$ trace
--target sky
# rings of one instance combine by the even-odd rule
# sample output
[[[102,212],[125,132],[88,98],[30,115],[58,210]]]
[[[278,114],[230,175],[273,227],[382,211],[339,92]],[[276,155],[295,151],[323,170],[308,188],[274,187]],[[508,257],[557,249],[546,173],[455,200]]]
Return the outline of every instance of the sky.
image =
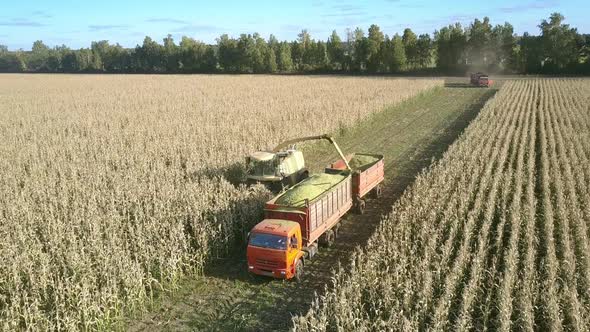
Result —
[[[259,33],[266,38],[272,33],[281,40],[294,40],[302,29],[307,29],[315,39],[325,40],[334,29],[344,38],[347,28],[361,27],[366,31],[371,24],[378,24],[383,32],[391,36],[409,27],[418,34],[432,32],[455,21],[467,25],[476,18],[490,17],[492,24],[502,24],[507,21],[514,25],[516,33],[521,34],[526,31],[532,34],[539,34],[537,26],[542,19],[547,19],[552,12],[561,12],[566,18],[566,22],[583,33],[590,33],[590,1],[576,0],[565,1],[549,0],[445,1],[441,0],[345,0],[339,1],[317,0],[284,1],[270,0],[251,1],[225,0],[202,1],[172,0],[161,1],[115,0],[83,1],[61,0],[45,1],[38,0],[6,1],[0,7],[0,44],[5,45],[11,50],[21,49],[30,50],[34,40],[42,40],[49,46],[66,45],[72,48],[89,47],[91,41],[104,40],[130,47],[141,44],[145,35],[160,41],[169,33],[178,41],[184,35],[209,43],[215,43],[215,39],[225,33],[235,37],[242,33]]]

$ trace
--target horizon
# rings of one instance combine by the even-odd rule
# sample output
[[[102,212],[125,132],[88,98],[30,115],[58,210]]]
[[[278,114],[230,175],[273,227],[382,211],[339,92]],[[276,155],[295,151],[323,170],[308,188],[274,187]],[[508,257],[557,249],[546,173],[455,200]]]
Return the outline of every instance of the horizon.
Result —
[[[126,48],[131,48],[141,44],[144,38],[148,36],[159,42],[170,33],[177,43],[183,35],[210,44],[215,44],[218,37],[225,33],[235,38],[243,33],[249,34],[258,33],[267,40],[271,33],[281,40],[294,41],[302,29],[307,29],[314,39],[326,40],[334,29],[343,38],[347,29],[362,28],[365,32],[371,24],[378,24],[384,33],[390,36],[402,33],[405,28],[410,28],[417,34],[427,33],[433,36],[434,31],[450,24],[461,23],[464,27],[477,18],[489,17],[492,25],[511,23],[519,36],[526,32],[533,35],[539,35],[538,24],[555,11],[565,15],[565,23],[583,33],[590,32],[590,24],[585,17],[590,5],[582,1],[557,1],[549,0],[533,1],[517,4],[504,0],[491,3],[476,3],[457,0],[451,8],[444,3],[431,0],[412,1],[402,0],[382,0],[360,4],[350,1],[337,2],[333,1],[309,0],[299,4],[290,3],[277,6],[267,0],[260,1],[254,6],[233,0],[216,3],[196,3],[180,0],[172,0],[165,3],[130,1],[123,3],[107,0],[100,3],[84,3],[77,7],[74,1],[13,3],[5,5],[4,13],[0,14],[0,44],[7,46],[9,50],[30,50],[34,41],[41,40],[50,47],[65,45],[74,49],[89,47],[92,41],[107,40],[112,44],[119,44]]]

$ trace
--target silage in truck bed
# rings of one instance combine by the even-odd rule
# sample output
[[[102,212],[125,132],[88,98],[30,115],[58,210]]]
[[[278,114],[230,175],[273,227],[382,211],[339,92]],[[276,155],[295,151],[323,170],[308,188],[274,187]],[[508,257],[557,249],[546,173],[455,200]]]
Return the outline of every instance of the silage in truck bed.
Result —
[[[355,154],[351,160],[349,162],[350,167],[354,170],[364,171],[370,167],[374,164],[380,159],[375,156],[369,155],[367,155]]]
[[[280,196],[277,199],[275,203],[281,205],[295,207],[300,207],[305,205],[305,199],[311,201],[319,196],[346,178],[346,175],[340,174],[327,174],[323,173],[311,176],[310,178],[290,189]]]

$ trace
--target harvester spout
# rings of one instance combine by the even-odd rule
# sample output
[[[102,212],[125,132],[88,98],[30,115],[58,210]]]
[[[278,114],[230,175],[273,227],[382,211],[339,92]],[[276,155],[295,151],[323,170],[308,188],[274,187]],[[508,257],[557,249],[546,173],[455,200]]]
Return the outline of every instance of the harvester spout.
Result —
[[[349,164],[348,161],[341,150],[338,145],[333,138],[327,135],[326,134],[326,139],[331,143],[333,144],[339,155],[345,164],[348,170],[352,172],[352,169]]]
[[[342,160],[343,160],[348,170],[352,171],[352,170],[346,158],[342,152],[338,145],[332,137],[326,134],[321,135],[312,136],[293,139],[285,141],[276,146],[273,150],[275,153],[288,146],[299,142],[311,140],[317,140],[324,139],[330,142],[334,146]]]

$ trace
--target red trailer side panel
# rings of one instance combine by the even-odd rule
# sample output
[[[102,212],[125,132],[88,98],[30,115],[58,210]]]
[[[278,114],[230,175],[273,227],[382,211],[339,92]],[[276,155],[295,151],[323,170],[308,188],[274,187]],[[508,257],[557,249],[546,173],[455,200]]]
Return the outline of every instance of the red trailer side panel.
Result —
[[[278,219],[295,221],[299,223],[301,227],[304,247],[315,241],[326,231],[333,227],[345,213],[349,211],[353,204],[352,193],[352,175],[348,177],[317,198],[312,201],[305,207],[296,208],[279,205],[274,203],[279,196],[266,203],[265,210],[265,219]]]
[[[318,199],[309,204],[309,234],[308,243],[314,242],[326,231],[333,227],[345,213],[349,211],[352,206],[352,184],[351,177],[349,176],[323,195]]]
[[[356,155],[363,155],[375,157],[379,160],[364,171],[355,171],[353,174],[353,197],[363,197],[380,183],[384,180],[384,163],[382,155],[362,154],[355,154],[351,155],[346,155],[347,161],[350,161]],[[337,172],[346,168],[346,166],[342,160],[338,160],[326,168],[326,172]]]
[[[378,162],[366,170],[357,174],[353,175],[353,194],[359,197],[363,197],[380,183],[384,180],[384,163],[382,157]]]

